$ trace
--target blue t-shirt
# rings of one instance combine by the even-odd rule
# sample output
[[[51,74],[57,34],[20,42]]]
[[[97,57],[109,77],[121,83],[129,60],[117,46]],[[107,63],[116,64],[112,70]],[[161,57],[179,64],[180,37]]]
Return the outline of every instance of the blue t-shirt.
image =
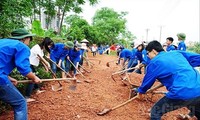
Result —
[[[17,70],[24,76],[25,76],[30,72],[32,71],[30,67],[30,60],[29,62],[30,51],[29,47],[23,43],[17,40],[11,39],[1,39],[0,42],[0,84],[5,84],[11,81],[8,78],[8,76],[15,67],[17,67]]]
[[[165,96],[171,99],[180,99],[185,100],[193,98],[200,96],[200,73],[192,67],[195,67],[199,65],[200,65],[200,54],[196,54],[182,51],[171,51],[169,52],[161,52],[151,60],[146,69],[147,70],[145,75],[143,79],[142,85],[139,87],[138,92],[140,93],[144,93],[153,85],[156,80],[159,80],[167,89],[168,91]]]
[[[150,63],[150,59],[147,55],[147,53],[146,49],[143,49],[142,52],[142,56],[143,60],[142,58],[142,64],[148,65],[149,61]]]
[[[73,61],[80,62],[81,58],[81,51],[80,50],[78,51],[74,50],[76,49],[71,49],[69,53],[70,60]]]
[[[180,41],[182,42],[179,42],[177,50],[187,51],[186,50],[186,43],[185,45],[184,41]]]
[[[120,53],[119,57],[121,58],[128,59],[132,58],[133,56],[133,54],[131,50],[127,49],[123,49]]]
[[[168,47],[167,45],[166,51],[170,51],[175,50],[177,49],[173,46],[175,45],[169,45]]]
[[[50,49],[50,57],[53,61],[57,61],[61,59],[63,61],[64,60],[67,55],[68,57],[69,51],[70,50],[63,48],[66,46],[62,43],[56,43],[54,47]]]

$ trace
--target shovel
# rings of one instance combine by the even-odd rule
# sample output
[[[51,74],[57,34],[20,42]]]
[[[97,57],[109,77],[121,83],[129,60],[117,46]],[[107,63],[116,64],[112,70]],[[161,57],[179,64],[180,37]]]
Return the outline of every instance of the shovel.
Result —
[[[49,67],[48,66],[44,60],[43,60],[41,56],[37,54],[37,55],[40,59],[43,64],[43,65],[47,66],[44,68],[46,68],[50,71],[54,78],[57,78],[56,74],[52,71],[53,70]],[[60,86],[55,85],[53,86],[52,84],[52,90],[54,91],[58,91],[62,90],[62,83],[61,85],[60,81],[58,81],[59,85]]]
[[[135,96],[128,100],[114,107],[109,109],[107,108],[103,109],[102,111],[97,113],[97,115],[102,116],[112,111],[125,105],[128,103],[129,103],[138,97],[136,96],[138,95]],[[149,93],[163,86],[162,84],[159,85],[154,87],[148,90],[147,93]]]

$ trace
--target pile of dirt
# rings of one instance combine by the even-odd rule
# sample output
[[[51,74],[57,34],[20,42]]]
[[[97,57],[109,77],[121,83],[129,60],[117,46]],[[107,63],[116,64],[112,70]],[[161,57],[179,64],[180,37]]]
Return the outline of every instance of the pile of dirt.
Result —
[[[99,116],[95,113],[101,112],[104,108],[111,108],[124,102],[129,99],[129,88],[122,83],[120,77],[116,75],[116,82],[111,79],[111,74],[119,70],[121,68],[113,62],[110,63],[110,67],[106,67],[106,63],[115,59],[117,59],[116,56],[104,55],[97,55],[95,58],[90,55],[89,58],[94,58],[90,61],[95,64],[92,69],[84,63],[84,67],[91,71],[91,73],[84,73],[85,76],[89,81],[94,81],[90,83],[83,82],[84,80],[80,74],[77,78],[82,82],[77,84],[77,88],[75,91],[68,89],[71,84],[70,82],[61,82],[63,86],[63,90],[55,92],[51,90],[51,85],[59,84],[57,82],[53,82],[45,83],[46,92],[36,95],[34,93],[32,97],[36,99],[36,102],[28,103],[28,112],[29,120],[91,120],[145,120],[149,119],[149,111],[153,104],[164,95],[159,94],[151,95],[152,94],[146,95],[143,101],[134,100],[130,103],[122,107],[112,111],[104,116]],[[168,113],[163,116],[163,120],[176,120],[179,113],[186,113],[189,111],[185,108],[184,108]],[[144,75],[131,74],[131,81],[135,84],[139,86],[141,82]],[[0,120],[13,120],[13,111],[8,111],[0,116]],[[98,60],[102,60],[101,61],[100,65]],[[161,88],[162,91],[166,88]]]

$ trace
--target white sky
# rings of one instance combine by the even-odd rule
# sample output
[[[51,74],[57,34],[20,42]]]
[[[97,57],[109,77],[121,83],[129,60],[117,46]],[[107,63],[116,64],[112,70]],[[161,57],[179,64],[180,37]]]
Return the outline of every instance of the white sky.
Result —
[[[141,40],[150,41],[154,39],[159,40],[160,40],[160,32],[161,31],[161,43],[165,42],[166,38],[169,37],[173,37],[175,41],[174,40],[174,44],[178,42],[176,35],[176,34],[180,32],[184,32],[186,35],[186,40],[185,42],[195,41],[196,42],[200,42],[199,15],[199,0],[100,0],[99,4],[94,6],[90,6],[87,4],[83,6],[83,14],[79,14],[90,23],[91,23],[91,19],[94,15],[97,9],[99,9],[103,7],[107,7],[112,8],[117,12],[126,11],[128,12],[128,15],[126,15],[127,22],[127,26],[128,30],[132,32],[137,38]],[[149,29],[148,36],[146,30],[146,29]],[[162,31],[161,29],[160,31],[160,26],[162,26]]]

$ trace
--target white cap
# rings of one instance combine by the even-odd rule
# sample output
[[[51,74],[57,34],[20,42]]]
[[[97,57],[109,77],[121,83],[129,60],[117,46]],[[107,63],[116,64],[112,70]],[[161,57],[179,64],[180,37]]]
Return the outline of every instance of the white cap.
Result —
[[[81,43],[81,45],[82,47],[80,48],[86,50],[87,48],[86,43]]]
[[[142,45],[142,42],[139,40],[134,40],[134,48],[136,48],[140,45]]]
[[[89,43],[89,41],[85,39],[84,39],[80,42],[83,43]]]

